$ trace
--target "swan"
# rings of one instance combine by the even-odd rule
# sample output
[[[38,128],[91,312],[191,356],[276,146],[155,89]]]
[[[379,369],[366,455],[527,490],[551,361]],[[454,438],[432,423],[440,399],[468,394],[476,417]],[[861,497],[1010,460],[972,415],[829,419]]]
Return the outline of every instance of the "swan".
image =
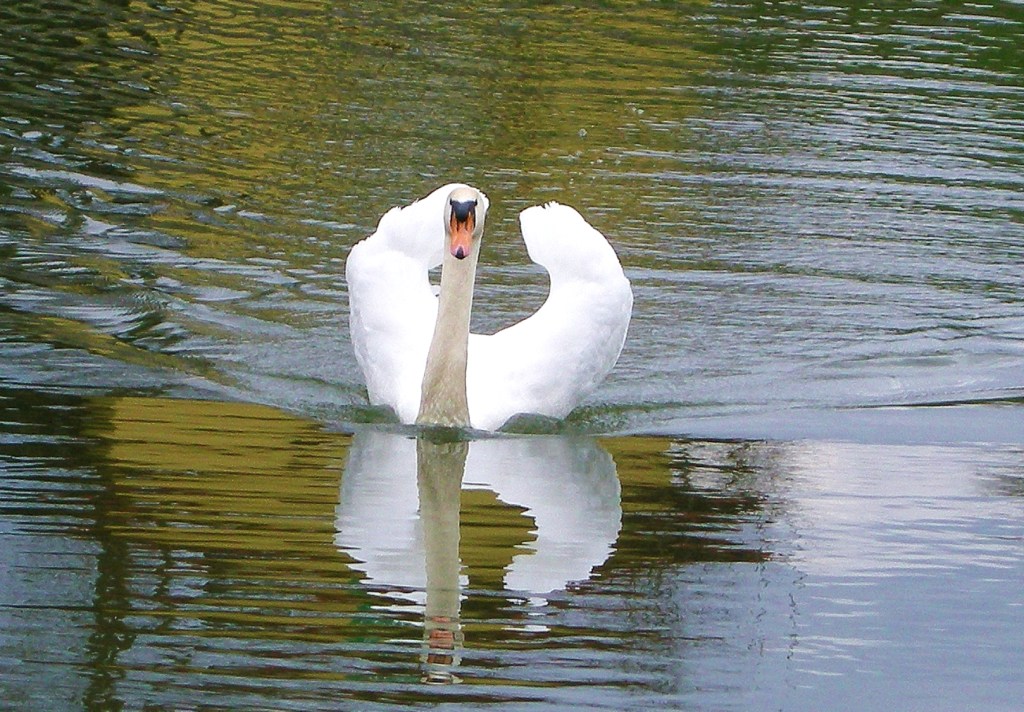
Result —
[[[420,200],[385,212],[373,234],[353,246],[346,262],[351,338],[358,365],[363,373],[370,403],[391,407],[401,422],[496,430],[517,414],[534,414],[562,419],[603,380],[615,365],[625,340],[633,303],[631,286],[611,245],[573,208],[553,202],[525,209],[518,218],[530,259],[548,271],[551,289],[545,303],[531,316],[494,334],[469,334],[475,274],[489,201],[482,191],[458,182],[440,187]],[[428,272],[441,264],[440,293],[431,285]]]

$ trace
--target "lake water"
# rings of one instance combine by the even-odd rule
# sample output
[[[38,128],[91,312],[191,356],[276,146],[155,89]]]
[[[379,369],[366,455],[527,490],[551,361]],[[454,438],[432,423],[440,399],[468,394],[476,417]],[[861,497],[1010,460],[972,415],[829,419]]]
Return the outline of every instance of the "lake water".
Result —
[[[1024,207],[1024,4],[1002,3],[605,3],[584,8],[556,4],[140,2],[14,0],[0,7],[0,705],[18,709],[349,709],[460,708],[1017,710],[1024,695]],[[388,414],[369,406],[348,337],[344,258],[385,211],[455,179],[479,185],[492,198],[474,308],[475,330],[492,331],[530,314],[545,298],[545,274],[529,263],[518,234],[517,211],[551,199],[574,205],[614,244],[637,296],[628,341],[613,375],[565,424],[526,423],[506,437],[442,441],[390,424]]]

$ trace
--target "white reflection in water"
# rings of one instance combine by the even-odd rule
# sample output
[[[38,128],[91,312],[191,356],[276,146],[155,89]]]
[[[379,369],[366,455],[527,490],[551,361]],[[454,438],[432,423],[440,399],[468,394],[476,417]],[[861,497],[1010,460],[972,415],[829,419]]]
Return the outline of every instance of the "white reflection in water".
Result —
[[[594,567],[603,563],[611,553],[621,525],[620,487],[613,459],[593,439],[549,435],[475,440],[468,443],[462,489],[490,489],[503,504],[524,508],[534,523],[534,539],[523,543],[503,574],[506,589],[535,596],[563,589],[568,583],[587,579]],[[425,541],[429,535],[421,508],[421,493],[417,481],[417,440],[407,434],[364,429],[354,435],[344,474],[337,513],[335,543],[358,561],[354,565],[373,585],[393,589],[396,594],[422,603],[427,581]],[[459,582],[464,586],[468,584],[464,575]]]
[[[1007,690],[1021,689],[1019,661],[1007,651],[1020,649],[1022,546],[1024,539],[1024,499],[1020,495],[1022,453],[1017,446],[874,445],[850,443],[805,442],[785,446],[785,501],[792,532],[792,563],[803,577],[793,593],[796,628],[790,659],[798,683],[786,691],[795,709],[834,709],[836,700],[856,689],[857,709],[889,709],[896,698],[907,708],[960,707],[970,681],[970,697],[1000,700]]]
[[[1014,538],[1021,512],[1021,499],[1013,497],[992,498],[990,489],[999,483],[1001,471],[1014,472],[1019,467],[1020,453],[1014,448],[999,449],[982,446],[880,446],[848,443],[808,442],[788,447],[788,464],[794,520],[802,543],[799,559],[802,570],[833,576],[888,576],[919,571],[951,570],[966,566],[998,568],[1017,564],[1020,552],[1006,545],[1005,535]],[[1006,524],[1015,532],[1005,532]]]
[[[489,489],[505,505],[522,508],[533,523],[533,540],[521,543],[503,573],[504,588],[539,598],[585,578],[610,555],[621,525],[620,487],[613,458],[591,439],[554,436],[504,437],[471,441],[441,442],[428,436],[365,430],[354,435],[337,508],[335,544],[355,559],[353,567],[365,574],[370,585],[423,607],[424,620],[424,682],[447,683],[457,680],[451,671],[459,664],[462,639],[460,604],[463,590],[469,585],[460,557],[460,490]]]

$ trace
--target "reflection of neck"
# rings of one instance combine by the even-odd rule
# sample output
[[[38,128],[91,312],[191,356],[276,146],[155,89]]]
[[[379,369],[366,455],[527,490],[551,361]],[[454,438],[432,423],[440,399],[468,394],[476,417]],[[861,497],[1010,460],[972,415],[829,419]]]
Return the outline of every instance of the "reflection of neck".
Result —
[[[466,390],[466,374],[470,320],[478,250],[475,245],[466,258],[458,260],[446,251],[442,267],[438,312],[433,335],[428,354],[421,390],[421,400],[417,423],[455,427],[469,427],[470,423]]]
[[[468,442],[434,442],[422,435],[417,440],[417,479],[424,536],[426,565],[425,653],[424,680],[433,683],[449,683],[455,681],[452,670],[458,663],[461,644],[459,571],[459,513],[461,485],[469,446]]]

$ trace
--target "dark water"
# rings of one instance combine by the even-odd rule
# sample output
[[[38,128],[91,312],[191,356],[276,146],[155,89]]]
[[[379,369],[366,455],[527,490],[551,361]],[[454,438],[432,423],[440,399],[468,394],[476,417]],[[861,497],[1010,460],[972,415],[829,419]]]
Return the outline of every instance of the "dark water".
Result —
[[[1024,498],[1024,5],[982,4],[607,3],[589,8],[547,4],[140,2],[10,0],[0,6],[0,705],[18,709],[318,709],[440,707],[663,709],[1017,709],[1024,694]],[[347,337],[344,258],[384,211],[454,179],[478,184],[493,201],[473,316],[478,330],[495,330],[533,311],[545,297],[545,276],[527,264],[515,217],[521,208],[553,198],[576,206],[614,243],[637,295],[631,331],[618,368],[559,432],[441,444],[413,440],[368,405]]]

